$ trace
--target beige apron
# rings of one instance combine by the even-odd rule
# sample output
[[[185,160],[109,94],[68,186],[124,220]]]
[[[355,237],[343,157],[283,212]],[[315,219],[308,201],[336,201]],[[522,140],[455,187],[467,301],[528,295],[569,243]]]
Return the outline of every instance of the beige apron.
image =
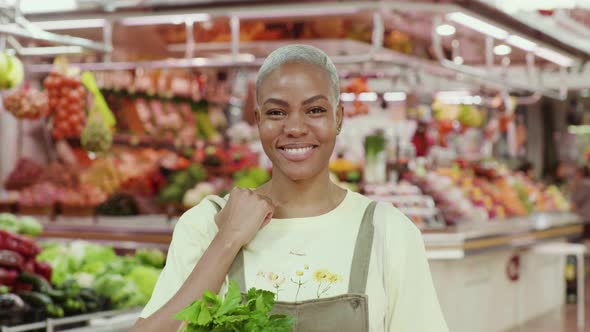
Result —
[[[364,213],[357,238],[351,266],[348,293],[334,297],[296,302],[285,302],[277,301],[272,313],[289,315],[295,318],[294,332],[326,332],[330,331],[347,332],[369,332],[368,298],[365,292],[368,275],[374,232],[373,218],[376,202],[371,202]],[[244,269],[244,253],[240,251],[233,263],[228,274],[230,279],[236,280],[242,292],[246,291]]]

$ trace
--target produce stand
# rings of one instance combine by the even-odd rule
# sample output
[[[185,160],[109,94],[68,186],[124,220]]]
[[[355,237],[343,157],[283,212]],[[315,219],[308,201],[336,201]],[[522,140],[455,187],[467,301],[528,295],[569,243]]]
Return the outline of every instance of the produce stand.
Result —
[[[543,160],[543,136],[539,131],[539,105],[545,100],[566,100],[569,91],[587,83],[590,46],[568,44],[560,27],[543,31],[541,21],[518,19],[482,1],[285,1],[276,4],[265,1],[188,1],[183,5],[156,0],[133,6],[123,0],[110,7],[89,0],[75,9],[41,13],[23,13],[18,5],[0,8],[0,33],[0,57],[12,64],[1,83],[3,102],[0,117],[0,211],[35,217],[43,229],[32,237],[41,245],[60,245],[69,260],[78,246],[92,243],[128,256],[118,258],[121,277],[128,271],[120,266],[134,260],[134,252],[152,248],[165,253],[180,215],[209,194],[223,195],[234,186],[255,187],[268,180],[271,166],[261,150],[252,110],[254,106],[253,77],[266,56],[275,49],[296,42],[321,47],[334,61],[339,72],[345,118],[330,168],[337,184],[399,208],[422,232],[437,291],[451,331],[497,332],[563,305],[563,259],[534,256],[528,249],[542,242],[577,240],[584,226],[571,211],[566,192],[514,170],[516,159]],[[111,311],[49,320],[1,330],[13,332],[39,328],[54,331],[69,323],[88,323],[71,331],[117,331],[130,327],[138,312]],[[74,258],[78,271],[65,270],[55,256],[49,258],[62,274],[99,276],[96,267]],[[29,81],[19,87],[20,66]],[[3,143],[17,137],[16,147]]]
[[[52,332],[63,331],[84,331],[88,332],[93,331],[121,331],[128,330],[132,325],[138,315],[139,311],[135,310],[117,310],[101,312],[58,319],[51,319],[41,322],[21,325],[10,327],[2,326],[0,331],[5,332],[17,332],[40,331]],[[131,318],[129,319],[116,321],[110,325],[108,319],[114,317]],[[71,328],[74,326],[86,325],[87,323],[90,327],[81,327]],[[92,322],[102,319],[99,323],[93,326]]]

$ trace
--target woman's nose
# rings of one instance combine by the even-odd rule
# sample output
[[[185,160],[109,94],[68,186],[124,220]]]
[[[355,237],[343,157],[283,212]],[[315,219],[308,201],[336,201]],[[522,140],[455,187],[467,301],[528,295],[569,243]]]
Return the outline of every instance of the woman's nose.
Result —
[[[305,136],[308,132],[307,123],[306,125],[304,116],[296,114],[289,115],[285,124],[285,132],[288,136],[295,137]]]

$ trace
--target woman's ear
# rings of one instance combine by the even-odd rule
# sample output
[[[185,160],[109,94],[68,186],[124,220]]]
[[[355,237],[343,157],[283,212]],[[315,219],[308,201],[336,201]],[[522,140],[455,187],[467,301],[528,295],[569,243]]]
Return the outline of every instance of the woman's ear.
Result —
[[[336,113],[336,122],[338,130],[339,132],[342,126],[344,114],[343,106],[341,102],[339,102],[337,106]]]
[[[254,110],[255,116],[256,124],[260,124],[261,114],[260,115],[260,110],[261,109],[257,108]]]

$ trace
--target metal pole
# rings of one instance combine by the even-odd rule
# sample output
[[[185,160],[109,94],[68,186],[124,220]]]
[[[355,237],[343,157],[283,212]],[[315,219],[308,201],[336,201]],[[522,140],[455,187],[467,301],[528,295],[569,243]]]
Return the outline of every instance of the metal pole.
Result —
[[[239,53],[240,33],[240,19],[238,16],[234,15],[230,18],[231,40],[231,54],[233,61],[237,61]]]
[[[488,68],[492,68],[494,64],[494,55],[493,53],[494,41],[493,37],[489,36],[486,36],[485,43],[485,57],[486,65]]]
[[[383,45],[384,33],[384,26],[383,17],[380,11],[376,10],[373,14],[373,20],[372,43],[372,50],[373,54],[378,51],[382,49]]]
[[[105,23],[103,29],[103,42],[106,46],[106,47],[111,49],[112,51],[113,45],[112,39],[113,31],[113,21],[109,19],[105,19]],[[108,52],[104,54],[104,62],[108,62],[107,63],[112,61],[112,57],[111,52]]]
[[[190,18],[189,18],[185,20],[186,32],[186,42],[185,57],[188,58],[192,58],[194,55],[195,44],[194,35],[194,20]]]

